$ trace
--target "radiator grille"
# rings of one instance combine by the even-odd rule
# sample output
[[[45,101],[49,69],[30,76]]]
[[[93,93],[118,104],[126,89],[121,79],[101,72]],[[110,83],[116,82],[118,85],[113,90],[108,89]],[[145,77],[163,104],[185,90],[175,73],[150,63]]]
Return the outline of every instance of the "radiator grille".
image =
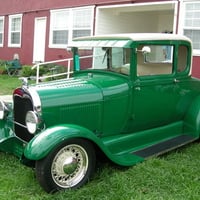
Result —
[[[33,138],[33,135],[29,133],[26,127],[25,121],[26,113],[31,110],[33,110],[33,107],[31,99],[27,96],[28,97],[22,97],[17,95],[15,96],[14,97],[14,115],[15,127],[14,125],[15,133],[16,135],[23,140],[28,142],[29,141]]]

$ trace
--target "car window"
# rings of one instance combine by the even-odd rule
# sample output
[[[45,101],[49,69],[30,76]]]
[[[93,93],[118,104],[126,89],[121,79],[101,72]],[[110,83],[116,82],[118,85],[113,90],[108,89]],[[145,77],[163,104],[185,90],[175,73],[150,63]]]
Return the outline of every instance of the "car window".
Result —
[[[187,66],[187,60],[188,50],[186,46],[182,45],[180,45],[178,51],[177,67],[177,71],[180,73],[185,71]]]
[[[170,74],[172,73],[173,61],[173,48],[175,48],[171,45],[152,45],[144,46],[146,45],[141,45],[138,47],[137,54],[137,75],[139,76],[158,75]]]
[[[111,61],[109,69],[112,71],[119,73],[126,74],[124,75],[129,75],[130,69],[130,49],[120,48],[112,48],[111,51],[110,55],[111,57]]]
[[[83,50],[82,48],[79,52],[81,66],[84,66],[83,69],[89,69],[87,68],[95,69],[99,69],[109,71],[107,70],[117,73],[126,74],[124,75],[129,75],[130,67],[130,50],[129,48],[115,47],[97,47],[99,48],[95,48],[88,50],[89,49]]]

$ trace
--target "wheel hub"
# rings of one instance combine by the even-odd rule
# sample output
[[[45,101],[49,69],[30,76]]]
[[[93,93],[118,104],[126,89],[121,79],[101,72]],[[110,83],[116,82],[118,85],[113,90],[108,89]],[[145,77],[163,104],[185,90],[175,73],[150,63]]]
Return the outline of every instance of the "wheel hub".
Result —
[[[76,158],[70,157],[68,158],[67,158],[63,164],[63,170],[65,174],[69,175],[74,173],[78,167],[78,162]]]
[[[80,146],[75,144],[71,144],[62,148],[57,154],[54,159],[52,164],[51,171],[52,177],[55,183],[61,187],[64,188],[70,188],[78,184],[84,177],[88,168],[88,157],[86,151]]]

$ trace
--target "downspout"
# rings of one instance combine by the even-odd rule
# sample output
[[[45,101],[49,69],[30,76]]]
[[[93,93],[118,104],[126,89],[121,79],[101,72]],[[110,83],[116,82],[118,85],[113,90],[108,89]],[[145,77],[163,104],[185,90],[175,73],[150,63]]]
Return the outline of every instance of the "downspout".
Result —
[[[178,34],[179,25],[179,21],[180,9],[180,1],[178,0],[177,1],[175,4],[174,17],[174,23],[173,32],[177,34]]]
[[[97,11],[95,10],[97,10],[97,6],[95,5],[94,9],[93,18],[93,31],[92,35],[95,35],[96,27],[96,15]]]

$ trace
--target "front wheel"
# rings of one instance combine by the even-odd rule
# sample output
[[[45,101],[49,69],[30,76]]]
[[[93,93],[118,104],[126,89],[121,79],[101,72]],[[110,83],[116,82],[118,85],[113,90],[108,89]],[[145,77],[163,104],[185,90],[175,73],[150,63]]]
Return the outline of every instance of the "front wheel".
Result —
[[[96,159],[95,153],[92,144],[88,141],[81,139],[71,139],[59,145],[56,149],[49,153],[49,155],[43,159],[36,162],[36,176],[41,186],[43,187],[45,191],[50,192],[55,192],[59,190],[72,188],[71,189],[78,188],[85,184],[94,172]]]

